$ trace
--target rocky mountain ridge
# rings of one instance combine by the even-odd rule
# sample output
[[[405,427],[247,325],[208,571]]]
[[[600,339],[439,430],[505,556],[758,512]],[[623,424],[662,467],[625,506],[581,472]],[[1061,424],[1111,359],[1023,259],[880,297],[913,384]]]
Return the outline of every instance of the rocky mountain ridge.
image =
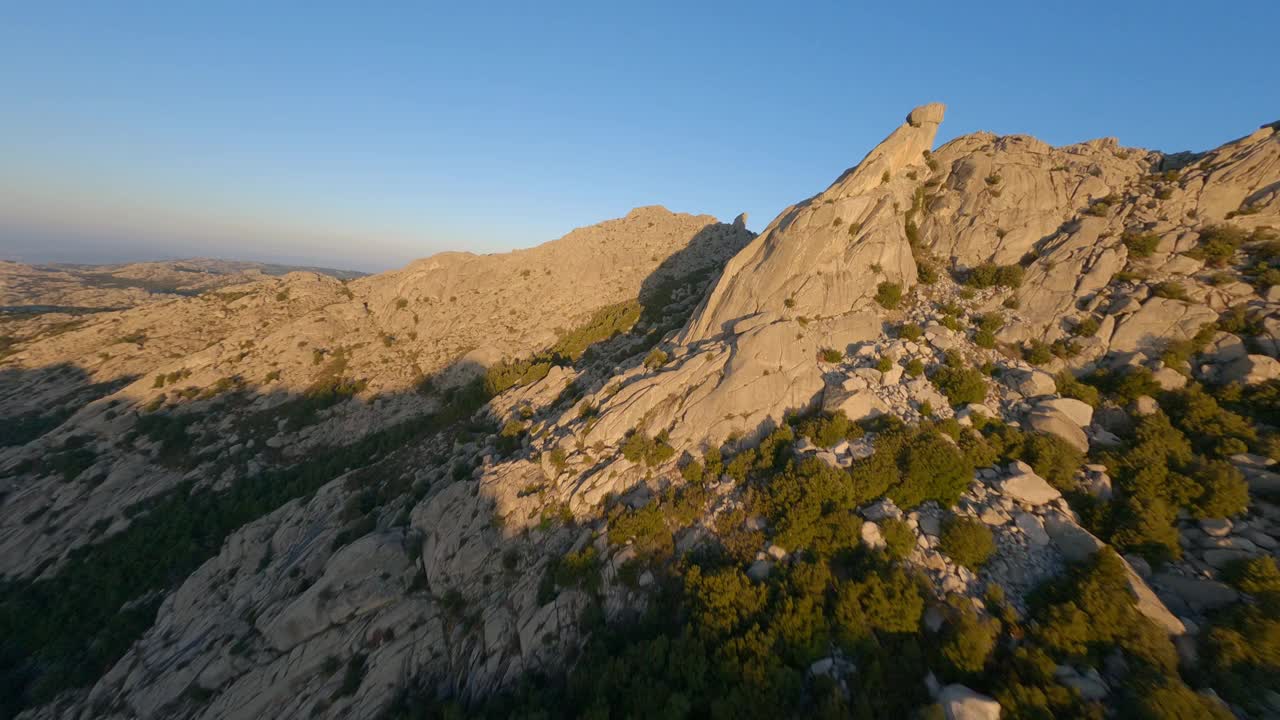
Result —
[[[1280,598],[1280,475],[1275,470],[1280,389],[1280,134],[1274,124],[1205,154],[1173,157],[1099,140],[1056,149],[1026,136],[967,135],[933,149],[944,107],[926,104],[826,190],[784,211],[756,238],[742,227],[648,208],[536,249],[496,258],[451,254],[347,284],[306,275],[222,301],[223,340],[177,359],[148,358],[146,374],[5,454],[3,627],[14,632],[3,667],[31,680],[18,698],[28,717],[434,716],[433,712],[757,716],[808,713],[868,717],[902,713],[933,717],[1269,717],[1280,711],[1276,677]],[[122,604],[141,618],[112,621],[119,639],[95,638],[99,674],[45,649],[76,640],[69,630],[23,627],[35,617],[111,617]],[[122,316],[110,326],[24,342],[9,362],[25,373],[99,350],[99,338],[134,327]],[[237,362],[322,398],[297,405],[255,380],[203,396]],[[79,434],[120,435],[129,424],[139,437],[112,450]],[[183,552],[148,558],[138,547],[168,537]],[[33,376],[16,375],[7,398],[32,397]],[[140,571],[116,559],[134,551],[166,572]],[[210,313],[209,298],[187,301],[191,318]],[[141,469],[170,464],[167,479]]]
[[[266,276],[279,276],[294,272],[312,272],[345,280],[361,277],[365,273],[330,269],[202,258],[181,260],[104,265],[78,265],[68,264],[32,265],[9,261],[0,261],[0,304],[12,312],[49,312],[56,309],[66,313],[82,313],[130,307],[168,296],[191,296],[224,286],[244,283]]]

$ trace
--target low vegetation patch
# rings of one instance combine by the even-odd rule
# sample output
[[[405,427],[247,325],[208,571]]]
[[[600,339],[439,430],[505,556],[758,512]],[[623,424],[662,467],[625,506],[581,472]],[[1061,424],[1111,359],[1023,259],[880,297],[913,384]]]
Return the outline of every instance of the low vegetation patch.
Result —
[[[875,298],[876,302],[886,309],[895,309],[900,305],[902,297],[902,289],[900,285],[896,283],[886,281],[880,283],[877,287],[877,292]]]

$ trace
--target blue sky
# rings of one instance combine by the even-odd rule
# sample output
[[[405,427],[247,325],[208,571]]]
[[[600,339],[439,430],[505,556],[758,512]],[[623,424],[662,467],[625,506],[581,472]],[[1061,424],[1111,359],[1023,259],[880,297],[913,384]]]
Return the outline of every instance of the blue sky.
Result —
[[[136,3],[9,3],[0,33],[0,259],[93,261],[202,255],[383,270],[447,248],[485,252],[530,246],[649,203],[728,219],[745,210],[758,230],[785,206],[822,188],[896,126],[910,107],[933,100],[950,106],[940,140],[977,130],[1032,134],[1057,145],[1112,134],[1128,145],[1166,150],[1207,149],[1280,118],[1275,49],[1280,3],[1247,1],[1220,5],[1199,2],[821,3],[738,2],[558,3]]]

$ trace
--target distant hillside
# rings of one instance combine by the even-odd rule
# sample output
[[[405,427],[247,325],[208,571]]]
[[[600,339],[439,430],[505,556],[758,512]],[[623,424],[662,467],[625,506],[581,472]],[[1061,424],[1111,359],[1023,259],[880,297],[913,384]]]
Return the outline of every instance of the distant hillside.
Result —
[[[131,307],[157,299],[174,296],[193,296],[216,288],[248,282],[267,276],[275,277],[294,272],[310,272],[345,281],[365,276],[360,272],[324,268],[202,258],[180,260],[101,265],[64,263],[37,265],[0,261],[0,310],[24,312],[60,311],[80,313]]]

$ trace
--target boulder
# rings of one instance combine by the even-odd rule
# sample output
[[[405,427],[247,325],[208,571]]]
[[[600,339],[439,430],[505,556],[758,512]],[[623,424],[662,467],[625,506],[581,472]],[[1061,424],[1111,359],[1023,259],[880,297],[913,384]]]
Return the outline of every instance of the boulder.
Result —
[[[760,559],[752,563],[747,570],[747,574],[750,579],[759,582],[767,579],[772,570],[774,563],[768,560]]]
[[[1280,361],[1265,355],[1254,355],[1250,354],[1239,358],[1222,366],[1216,374],[1216,381],[1223,384],[1236,383],[1247,385],[1256,385],[1280,377]]]
[[[1047,411],[1059,411],[1078,426],[1084,428],[1091,424],[1093,416],[1093,407],[1083,401],[1072,398],[1059,397],[1040,401],[1036,406],[1037,410],[1043,409]]]
[[[1171,593],[1193,610],[1203,612],[1218,609],[1236,602],[1239,598],[1239,593],[1223,583],[1202,578],[1181,576],[1166,572],[1154,575],[1153,584]]]
[[[1218,364],[1226,364],[1247,356],[1247,349],[1242,339],[1235,335],[1224,332],[1219,332],[1211,343],[1200,356],[1208,362]]]
[[[867,506],[860,511],[863,517],[870,521],[878,522],[888,518],[901,518],[903,514],[893,501],[887,498],[884,498]]]
[[[1017,473],[1000,482],[997,487],[1002,494],[1018,502],[1030,505],[1042,505],[1061,497],[1061,492],[1055,488],[1042,478],[1029,469],[1018,468]]]
[[[1143,395],[1136,398],[1132,405],[1132,413],[1136,416],[1143,417],[1154,414],[1160,410],[1158,402],[1153,398],[1147,395]]]
[[[1088,466],[1084,475],[1083,487],[1090,494],[1102,500],[1110,500],[1113,495],[1113,489],[1111,477],[1105,472],[1105,466]]]
[[[1187,384],[1188,380],[1186,376],[1169,367],[1163,367],[1153,373],[1153,378],[1160,386],[1163,390],[1170,391],[1181,389]]]
[[[1175,616],[1168,609],[1146,583],[1133,569],[1129,564],[1125,562],[1128,584],[1136,599],[1135,607],[1138,612],[1154,622],[1171,635],[1183,635],[1186,631],[1186,626]]]
[[[859,390],[851,392],[829,387],[824,392],[823,409],[828,412],[843,412],[851,420],[855,421],[872,418],[888,413],[891,408],[873,392],[869,390]]]
[[[937,700],[942,709],[947,720],[999,720],[1002,708],[997,701],[960,684],[952,684],[944,687],[939,691]]]
[[[1213,548],[1205,551],[1203,555],[1204,562],[1216,569],[1222,569],[1239,560],[1248,558],[1250,555],[1249,551],[1233,548]]]
[[[1201,530],[1211,537],[1220,538],[1226,537],[1230,534],[1234,524],[1228,518],[1208,518],[1197,521]]]
[[[1080,562],[1085,560],[1104,546],[1103,542],[1068,516],[1058,511],[1054,511],[1044,515],[1044,527],[1055,547],[1068,562]]]
[[[1070,517],[1062,513],[1055,511],[1044,515],[1044,527],[1054,545],[1068,562],[1082,562],[1104,547],[1104,543]],[[1122,558],[1129,586],[1134,596],[1136,609],[1171,635],[1180,635],[1186,632],[1186,626],[1172,614],[1130,564]]]
[[[864,545],[871,549],[878,549],[886,547],[886,542],[883,538],[878,525],[874,522],[870,521],[865,521],[861,527],[861,538]]]
[[[1019,370],[1008,373],[1007,385],[1026,397],[1037,397],[1054,394],[1057,390],[1055,381],[1051,375],[1041,370]]]
[[[1125,316],[1119,321],[1110,341],[1110,354],[1123,358],[1140,354],[1157,355],[1170,340],[1188,340],[1204,325],[1216,322],[1218,314],[1207,306],[1161,297],[1149,297],[1138,311]]]
[[[1065,413],[1055,408],[1047,408],[1039,404],[1027,417],[1027,424],[1033,429],[1037,431],[1058,436],[1082,452],[1087,452],[1089,448],[1088,437],[1077,423]]]
[[[1022,511],[1014,511],[1013,516],[1014,523],[1022,532],[1033,546],[1044,546],[1050,543],[1050,539],[1044,528],[1043,521],[1034,514]]]

